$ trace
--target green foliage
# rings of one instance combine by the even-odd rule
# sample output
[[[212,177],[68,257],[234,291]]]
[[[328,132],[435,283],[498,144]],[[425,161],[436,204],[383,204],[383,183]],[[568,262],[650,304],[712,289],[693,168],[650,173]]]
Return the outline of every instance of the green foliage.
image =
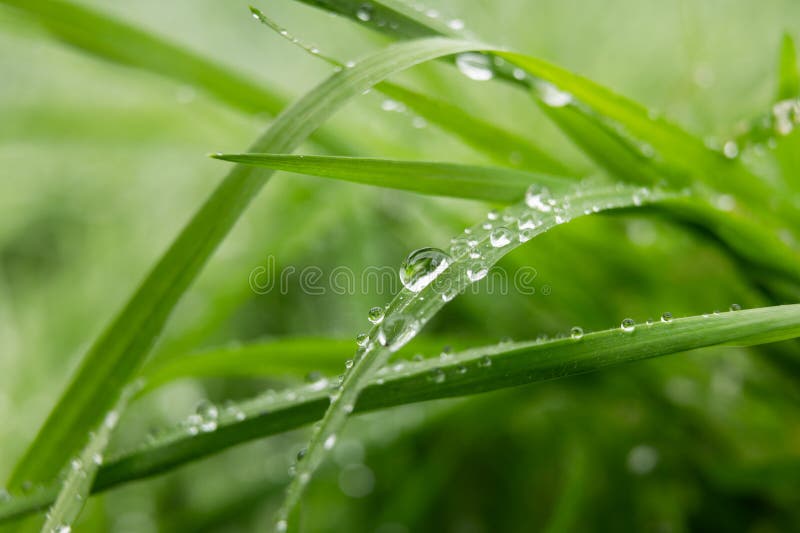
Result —
[[[42,181],[13,190],[0,236],[0,315],[15,317],[0,348],[8,351],[8,403],[15,408],[0,448],[22,458],[7,465],[9,495],[0,492],[0,521],[9,523],[48,508],[25,527],[106,529],[133,508],[162,530],[215,530],[221,523],[248,530],[481,530],[490,515],[492,530],[596,530],[584,517],[599,515],[607,529],[784,529],[797,521],[796,455],[790,430],[798,416],[800,262],[797,165],[799,68],[791,34],[782,36],[773,102],[751,94],[748,106],[766,111],[736,128],[713,126],[735,134],[715,142],[678,121],[566,68],[568,55],[531,55],[476,42],[461,20],[392,0],[365,3],[353,0],[300,1],[370,29],[341,40],[344,22],[294,4],[273,8],[277,19],[304,17],[308,36],[337,35],[334,55],[300,42],[259,9],[250,10],[259,22],[227,54],[212,34],[180,33],[195,18],[224,31],[229,6],[217,7],[221,20],[197,10],[179,10],[166,37],[126,18],[62,0],[31,3],[1,0],[8,41],[41,39],[20,21],[31,21],[86,57],[48,47],[44,53],[75,63],[53,68],[52,80],[80,79],[82,70],[119,77],[118,88],[49,89],[47,98],[26,90],[25,71],[39,52],[25,49],[7,68],[12,79],[7,135],[17,143],[9,167],[22,178],[44,161],[55,165]],[[302,288],[308,268],[367,270],[380,263],[392,264],[392,281],[406,250],[420,247],[399,267],[403,287],[317,295]],[[31,406],[34,392],[59,390],[66,352],[85,352],[27,451],[22,448],[46,408]],[[274,252],[282,268],[279,294],[254,291],[252,267]],[[68,196],[91,186],[102,187],[85,209],[42,193],[64,174]],[[492,273],[508,274],[508,267],[527,272],[535,287],[495,295]],[[159,92],[178,82],[187,112],[160,97],[125,98],[128,81]],[[122,289],[94,304],[75,291],[109,279]],[[106,103],[153,106],[153,112],[103,116]],[[212,157],[236,164],[220,182],[210,181],[222,163],[199,157],[211,149],[225,150]],[[491,18],[476,21],[505,43],[516,34]],[[381,296],[391,301],[370,311],[370,328],[354,341],[363,312]],[[228,147],[262,129],[265,117],[272,121],[246,152]],[[127,268],[98,276],[106,250]],[[167,473],[138,496],[125,483]],[[121,238],[137,220],[150,220],[141,240]],[[528,38],[555,39],[538,15]],[[321,83],[294,62],[294,55],[326,73]],[[547,330],[562,332],[552,339],[493,342],[502,335],[535,339]],[[95,159],[108,183],[81,177]],[[185,141],[194,157],[164,157]],[[660,320],[621,319],[670,308]],[[108,218],[120,221],[112,238],[98,230]],[[300,45],[279,58],[278,36]],[[698,96],[682,92],[672,106],[695,104]],[[590,37],[580,36],[579,58],[591,55]],[[486,216],[474,201],[507,206]],[[326,155],[291,155],[307,143]],[[41,353],[22,361],[20,345],[29,353],[34,337]],[[713,99],[740,104],[719,85]],[[117,134],[133,156],[121,165]],[[25,328],[50,319],[44,336]],[[651,76],[671,76],[670,69],[650,67]],[[310,265],[292,282],[293,264]],[[143,279],[125,299],[128,279]],[[366,500],[342,506],[340,494]],[[90,105],[74,112],[70,96]],[[185,508],[170,513],[176,493]],[[699,69],[698,86],[714,77]],[[644,99],[654,86],[630,91]],[[702,348],[702,357],[677,354]],[[186,182],[169,180],[183,169]]]

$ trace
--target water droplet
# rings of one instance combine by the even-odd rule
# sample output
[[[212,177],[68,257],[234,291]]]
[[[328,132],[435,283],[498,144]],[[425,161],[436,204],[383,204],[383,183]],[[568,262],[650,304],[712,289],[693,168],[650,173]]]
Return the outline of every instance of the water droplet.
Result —
[[[453,19],[448,22],[448,27],[453,30],[455,31],[459,31],[464,29],[464,23],[462,20],[458,19]]]
[[[103,458],[101,454],[97,453],[96,453],[92,455],[92,461],[94,464],[100,466],[103,462]]]
[[[346,369],[350,369],[352,368],[354,364],[354,360],[353,359],[349,359],[345,361],[345,367]]]
[[[512,74],[515,79],[520,81],[525,79],[526,78],[526,74],[524,70],[520,68],[514,68],[512,72]]]
[[[570,335],[571,333],[571,338],[575,340],[579,340],[583,337],[584,333],[583,329],[580,327],[576,326],[571,329]]]
[[[668,312],[664,312],[661,316],[661,321],[664,323],[671,323],[673,319],[672,313]]]
[[[551,197],[548,189],[537,184],[533,184],[526,190],[525,201],[526,205],[530,208],[542,212],[549,212],[553,209],[550,203]]]
[[[638,445],[629,452],[627,459],[627,466],[631,472],[640,475],[646,474],[653,470],[658,462],[659,456],[657,450],[650,446],[644,445]]]
[[[307,452],[307,449],[305,448],[301,448],[297,453],[296,458],[298,462],[302,460],[305,456]]]
[[[727,158],[732,159],[736,158],[739,154],[739,148],[736,142],[732,140],[728,140],[723,146],[723,153]]]
[[[449,358],[451,357],[453,352],[453,348],[448,345],[443,347],[440,353],[440,358],[444,360]]]
[[[277,533],[284,533],[286,532],[288,528],[288,524],[286,520],[278,520],[280,521],[276,522],[275,529]]]
[[[207,400],[203,400],[198,405],[196,409],[196,417],[192,420],[196,423],[192,425],[198,426],[201,431],[206,432],[210,432],[217,429],[217,420],[219,412],[217,406]]]
[[[448,287],[440,293],[441,299],[445,302],[449,302],[457,296],[458,292],[455,287]]]
[[[473,80],[480,81],[484,81],[492,79],[494,74],[490,64],[489,58],[485,55],[472,52],[459,54],[456,58],[456,64],[461,73]]]
[[[356,13],[358,19],[363,22],[367,22],[371,20],[373,15],[373,5],[366,3],[359,6],[359,7]]]
[[[449,266],[452,258],[444,252],[436,248],[428,247],[412,251],[401,265],[400,270],[400,279],[405,288],[413,292],[419,292],[429,284],[443,271]]]
[[[71,533],[71,526],[67,525],[58,525],[53,529],[53,533]]]
[[[466,274],[469,281],[474,282],[478,281],[484,278],[488,273],[488,268],[485,262],[481,260],[474,261],[467,267]]]
[[[380,326],[377,333],[377,340],[381,345],[386,347],[391,351],[395,351],[411,340],[418,330],[419,326],[417,322],[409,315],[401,314],[388,316]]]
[[[384,309],[379,306],[375,306],[370,309],[368,313],[368,321],[374,324],[379,324],[383,320],[384,316]]]
[[[462,375],[467,373],[468,370],[466,366],[462,365],[458,365],[456,369],[456,371],[457,373]]]
[[[742,309],[741,305],[736,303],[734,303],[730,305],[729,310],[733,312],[736,311],[738,311]]]
[[[625,318],[621,323],[621,329],[625,332],[633,332],[635,328],[635,323],[633,319],[629,318]]]
[[[454,259],[468,253],[471,247],[466,237],[460,236],[452,239],[450,249],[450,254]]]
[[[479,363],[478,364],[480,367],[487,368],[491,366],[492,362],[491,358],[487,355],[480,359]]]
[[[414,116],[412,119],[412,126],[416,129],[422,129],[428,126],[427,120],[422,117],[418,116]]]
[[[512,231],[506,227],[499,227],[492,231],[490,235],[490,242],[492,246],[496,248],[500,248],[506,246],[511,243],[513,235]]]
[[[775,131],[780,135],[785,136],[792,132],[796,124],[800,123],[800,99],[790,99],[778,102],[773,107],[772,112],[774,119],[774,123]]]
[[[531,213],[524,213],[518,220],[518,226],[520,230],[531,229],[535,229],[539,223],[539,219]]]
[[[365,347],[367,344],[369,340],[369,336],[365,333],[361,333],[357,335],[356,340],[357,345],[361,347]]]
[[[336,440],[336,436],[335,434],[331,434],[324,440],[323,444],[323,448],[326,450],[330,450],[335,446]]]
[[[434,383],[438,384],[442,383],[446,380],[446,376],[443,370],[438,368],[430,371],[428,375],[428,380]]]
[[[566,106],[572,102],[572,96],[569,92],[562,91],[557,88],[551,83],[542,81],[537,84],[538,93],[543,102],[548,106],[557,108]]]

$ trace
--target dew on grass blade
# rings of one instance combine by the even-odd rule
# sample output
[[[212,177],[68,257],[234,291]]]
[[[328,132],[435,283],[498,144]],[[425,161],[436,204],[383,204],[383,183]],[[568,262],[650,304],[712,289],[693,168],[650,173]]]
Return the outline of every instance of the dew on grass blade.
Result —
[[[492,79],[494,75],[489,59],[486,55],[473,52],[468,52],[457,55],[456,59],[456,64],[460,72],[470,79],[478,81],[486,81]]]
[[[485,261],[481,260],[476,260],[469,264],[466,271],[466,275],[470,282],[475,282],[480,280],[484,278],[488,273],[488,267]]]
[[[580,327],[576,326],[571,329],[570,335],[571,333],[571,338],[575,340],[579,340],[583,337],[584,333],[583,329]]]
[[[661,321],[664,323],[671,323],[673,319],[673,315],[669,312],[664,312],[661,316]]]
[[[635,327],[635,322],[633,319],[629,318],[625,318],[621,323],[621,329],[625,332],[629,333],[634,331]]]
[[[393,352],[397,350],[410,340],[417,333],[419,326],[417,322],[412,316],[403,314],[388,316],[381,324],[377,333],[377,339],[380,344]]]
[[[431,247],[426,247],[411,252],[401,265],[399,273],[401,282],[405,288],[413,292],[419,292],[429,284],[442,272],[448,267],[451,261],[451,257],[440,249]]]
[[[373,5],[366,3],[360,5],[356,13],[358,19],[363,22],[367,22],[371,20],[373,15]]]
[[[511,243],[513,235],[513,232],[509,228],[505,227],[499,227],[492,231],[490,238],[490,242],[493,247],[498,248],[504,247]]]
[[[384,316],[384,310],[381,306],[377,306],[370,309],[368,313],[368,320],[373,324],[379,324],[383,320]]]

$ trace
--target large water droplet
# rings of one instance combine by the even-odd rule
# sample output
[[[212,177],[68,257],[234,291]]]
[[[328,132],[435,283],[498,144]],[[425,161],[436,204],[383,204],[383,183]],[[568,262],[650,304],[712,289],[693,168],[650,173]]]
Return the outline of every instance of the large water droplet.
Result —
[[[741,305],[737,303],[734,303],[730,305],[729,310],[733,312],[734,311],[738,311],[742,309]]]
[[[376,324],[380,323],[384,317],[384,310],[381,306],[377,306],[371,308],[368,313],[368,319],[371,323]]]
[[[391,315],[385,319],[380,326],[377,333],[377,340],[383,346],[387,347],[390,351],[395,351],[411,340],[418,330],[419,326],[417,322],[412,316],[403,314]]]
[[[736,158],[739,154],[739,148],[736,142],[732,140],[728,140],[723,146],[723,153],[727,158],[732,159]]]
[[[505,227],[499,227],[492,231],[490,235],[490,242],[493,247],[498,248],[504,247],[511,243],[513,237],[513,233],[509,228]]]
[[[367,345],[369,340],[369,336],[365,333],[359,333],[356,338],[356,342],[358,346],[363,347]]]
[[[480,81],[484,81],[492,79],[494,74],[490,64],[489,58],[485,55],[471,52],[459,54],[456,58],[456,64],[461,73],[473,80]]]
[[[413,292],[419,292],[430,283],[443,271],[449,266],[452,258],[440,249],[429,247],[412,251],[401,265],[400,270],[400,279],[405,288]]]
[[[625,318],[622,322],[620,328],[625,332],[633,332],[635,328],[635,322],[633,319],[629,318]]]
[[[324,440],[323,444],[323,448],[326,450],[330,450],[335,446],[336,440],[336,436],[335,434],[331,434]]]
[[[665,323],[671,323],[673,319],[673,315],[669,312],[664,312],[661,316],[661,321]]]
[[[584,333],[583,329],[580,327],[576,326],[571,329],[571,338],[575,340],[579,340],[583,337]]]

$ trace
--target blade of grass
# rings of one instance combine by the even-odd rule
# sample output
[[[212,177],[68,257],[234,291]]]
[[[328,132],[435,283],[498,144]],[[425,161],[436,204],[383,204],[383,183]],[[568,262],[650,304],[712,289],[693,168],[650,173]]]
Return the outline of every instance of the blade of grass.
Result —
[[[466,112],[454,105],[393,83],[385,81],[375,85],[374,89],[401,103],[429,122],[454,135],[475,149],[487,155],[498,164],[515,166],[535,171],[562,174],[570,173],[564,164],[552,158],[528,140],[482,119]],[[259,10],[251,6],[251,11],[255,18],[292,44],[303,50],[316,59],[320,59],[337,68],[345,68],[347,64],[320,52],[317,48],[306,44]]]
[[[795,44],[790,34],[784,33],[781,42],[778,70],[778,87],[776,93],[776,101],[779,101],[792,98],[797,98],[800,94],[800,72],[797,59]]]
[[[415,402],[477,394],[505,388],[569,377],[618,367],[632,362],[719,345],[748,346],[800,337],[800,304],[794,304],[674,319],[670,322],[657,322],[649,326],[640,324],[631,332],[622,331],[619,327],[585,334],[581,339],[566,338],[546,341],[521,342],[478,347],[454,354],[448,359],[433,357],[422,361],[387,367],[378,372],[359,396],[353,412],[362,413]],[[101,466],[92,491],[101,492],[131,481],[162,473],[244,442],[295,429],[320,419],[329,404],[328,391],[315,391],[306,385],[280,394],[263,396],[237,404],[237,411],[245,414],[244,418],[222,414],[216,431],[191,435],[183,425],[136,449],[110,458]],[[54,489],[48,488],[0,503],[0,521],[8,521],[45,507],[54,498]]]
[[[281,338],[273,340],[250,344],[212,349],[188,354],[160,357],[145,365],[141,374],[145,390],[151,390],[165,383],[183,378],[222,377],[230,376],[249,377],[274,377],[291,376],[302,378],[312,371],[330,375],[340,370],[343,362],[352,355],[355,341],[351,339]],[[417,351],[432,351],[443,346],[455,344],[452,339],[426,338],[417,343]]]
[[[298,464],[275,523],[275,531],[286,531],[295,515],[301,498],[315,471],[332,448],[361,391],[375,370],[385,364],[391,354],[409,342],[442,307],[473,283],[482,279],[499,259],[515,248],[555,226],[566,223],[574,218],[610,209],[629,207],[658,201],[670,196],[657,192],[636,190],[622,186],[607,188],[583,184],[569,193],[551,197],[546,188],[542,188],[519,204],[510,206],[495,218],[504,222],[487,226],[482,222],[470,228],[460,237],[464,245],[453,249],[453,256],[440,257],[438,270],[425,273],[425,286],[402,289],[388,305],[382,322],[372,327],[337,389],[330,396],[330,406],[320,423],[315,426],[304,457]]]
[[[575,182],[570,179],[498,167],[488,167],[448,163],[392,160],[373,158],[248,153],[244,154],[218,154],[211,156],[217,159],[249,165],[263,166],[271,169],[336,179],[377,186],[434,195],[476,199],[496,202],[509,203],[522,197],[526,188],[535,182],[554,190],[564,189]]]
[[[82,447],[89,432],[117,400],[123,388],[137,372],[180,297],[252,199],[272,174],[270,170],[236,165],[201,207],[148,275],[128,302],[86,354],[71,381],[30,447],[17,465],[11,479],[11,489],[18,489],[25,482],[39,483],[49,481],[67,460]],[[442,39],[431,39],[395,45],[367,57],[354,67],[337,72],[284,111],[250,150],[258,152],[277,152],[292,151],[347,101],[393,73],[434,58],[476,48],[475,44]]]

